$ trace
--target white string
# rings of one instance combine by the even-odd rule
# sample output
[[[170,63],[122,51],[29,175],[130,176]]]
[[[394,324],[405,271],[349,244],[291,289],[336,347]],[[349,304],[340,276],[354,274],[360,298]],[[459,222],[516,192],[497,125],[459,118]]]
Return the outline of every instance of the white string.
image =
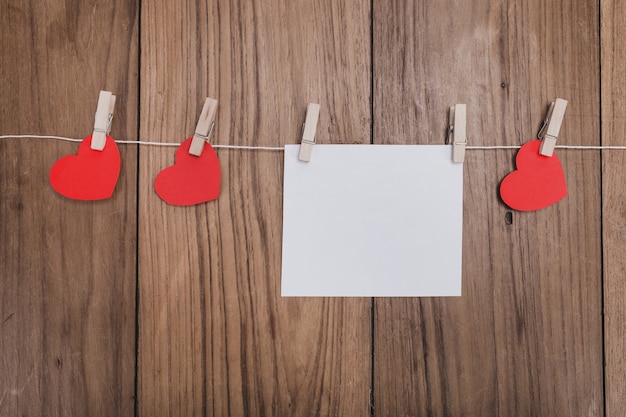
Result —
[[[75,142],[82,142],[82,139],[78,139],[58,136],[52,136],[30,135],[1,135],[0,139],[20,138],[24,138],[47,139],[52,139],[64,141]]]
[[[125,140],[115,140],[116,143],[121,144],[134,144],[152,146],[174,147],[178,147],[181,143],[158,142],[141,141]]]
[[[0,135],[0,139],[21,138],[47,139],[51,139],[72,142],[82,142],[84,139],[79,139],[66,137],[46,135]],[[233,145],[210,145],[214,148],[249,150],[284,151],[284,146],[280,147],[255,146]],[[125,140],[115,140],[116,143],[121,144],[132,144],[152,146],[175,147],[180,146],[180,143],[160,142]]]
[[[556,145],[556,149],[566,149],[589,150],[626,150],[626,146],[594,146],[572,145]],[[486,150],[509,149],[519,149],[522,145],[505,145],[501,146],[466,146],[466,149],[473,150]]]
[[[217,149],[221,148],[226,149],[257,150],[280,151],[284,151],[284,147],[249,146],[239,145],[210,145],[214,148]],[[180,146],[180,143],[156,142],[139,141],[123,140],[115,140],[116,143],[123,144],[136,144],[140,145],[161,146],[177,147]]]
[[[83,139],[79,139],[66,137],[47,135],[0,135],[0,139],[20,138],[49,139],[73,142],[82,142]],[[278,147],[260,146],[232,145],[212,145],[213,148],[220,149],[258,150],[275,151],[284,151],[285,147],[283,146]],[[626,150],[626,146],[593,146],[571,145],[556,145],[557,149],[595,150]],[[157,142],[126,140],[114,140],[119,144],[132,144],[152,146],[175,147],[179,147],[181,143]],[[491,146],[474,145],[465,147],[469,150],[488,150],[511,149],[519,149],[522,145],[495,145]]]
[[[563,149],[581,149],[602,150],[626,150],[626,146],[587,146],[567,145],[557,145],[556,148]]]
[[[282,147],[276,147],[256,146],[252,146],[232,145],[212,145],[213,148],[237,149],[248,150],[257,150],[278,151],[284,151],[284,146]]]
[[[466,149],[471,150],[486,150],[505,149],[518,149],[521,147],[518,145],[507,145],[505,146],[466,146]]]

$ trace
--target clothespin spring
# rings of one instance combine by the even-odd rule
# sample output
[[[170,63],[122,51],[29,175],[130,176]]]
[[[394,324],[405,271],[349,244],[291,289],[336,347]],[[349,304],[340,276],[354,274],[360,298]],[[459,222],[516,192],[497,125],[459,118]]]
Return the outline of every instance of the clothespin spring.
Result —
[[[107,123],[104,129],[100,128],[94,127],[93,131],[95,132],[102,133],[106,135],[108,135],[109,134],[113,118],[113,114],[111,112],[108,116],[107,121]]]
[[[554,109],[555,103],[556,102],[551,102],[547,112],[546,116],[540,129],[538,133],[537,134],[537,139],[541,140],[544,136],[544,132],[547,127],[549,123]]]
[[[446,140],[445,143],[446,144],[448,145],[451,144],[452,136],[454,132],[454,124],[452,123],[450,123],[448,127]]]
[[[204,141],[208,142],[214,128],[215,122],[216,121],[212,121],[208,132],[207,135],[203,135],[199,133],[194,133],[194,136],[199,138],[203,140]]]
[[[316,133],[313,137],[313,139],[311,140],[307,138],[303,138],[301,141],[301,143],[307,143],[305,144],[315,145],[316,143]],[[306,122],[303,122],[301,129],[300,136],[303,136],[306,126]]]

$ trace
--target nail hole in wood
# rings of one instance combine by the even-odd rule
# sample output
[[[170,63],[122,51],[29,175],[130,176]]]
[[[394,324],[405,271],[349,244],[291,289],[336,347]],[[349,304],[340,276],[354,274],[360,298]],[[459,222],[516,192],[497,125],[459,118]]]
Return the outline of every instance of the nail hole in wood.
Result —
[[[512,225],[513,221],[513,216],[512,212],[508,211],[507,211],[505,215],[505,223],[508,225]]]

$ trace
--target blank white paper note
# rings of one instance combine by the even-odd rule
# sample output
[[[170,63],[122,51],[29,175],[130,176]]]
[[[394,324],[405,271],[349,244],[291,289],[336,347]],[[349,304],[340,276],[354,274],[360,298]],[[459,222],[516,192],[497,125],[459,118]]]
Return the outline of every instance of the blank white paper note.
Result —
[[[281,292],[283,296],[410,296],[461,296],[463,193],[463,164],[454,164],[451,159],[451,147],[444,145],[315,145],[310,162],[298,161],[299,145],[286,145],[285,149],[284,176],[283,235]]]

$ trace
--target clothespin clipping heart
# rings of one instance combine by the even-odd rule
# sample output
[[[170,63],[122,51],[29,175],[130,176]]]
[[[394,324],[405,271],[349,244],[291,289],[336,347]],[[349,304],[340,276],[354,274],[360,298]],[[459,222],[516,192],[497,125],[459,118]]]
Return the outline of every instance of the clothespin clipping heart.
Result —
[[[66,156],[58,160],[52,167],[50,173],[50,183],[54,190],[68,198],[78,200],[99,200],[111,198],[119,175],[121,162],[119,151],[115,142],[108,134],[110,130],[115,103],[115,97],[111,92],[101,91],[95,116],[94,130],[92,134],[83,139],[79,147],[77,155]]]
[[[541,140],[532,140],[522,146],[516,157],[516,163],[517,169],[506,176],[500,185],[500,195],[505,204],[513,209],[523,211],[535,211],[552,205],[563,199],[568,193],[562,166],[556,154],[550,157],[539,154],[539,149],[541,144]]]
[[[561,163],[554,152],[567,106],[567,100],[559,98],[550,103],[546,117],[537,136],[538,140],[534,140],[523,145],[516,156],[517,170],[509,174],[501,183],[500,192],[503,201],[511,208],[522,211],[535,211],[549,206],[563,199],[568,193],[564,174]]]
[[[155,190],[159,197],[169,204],[179,206],[187,206],[199,204],[213,200],[219,196],[220,186],[220,167],[218,158],[212,146],[208,142],[213,128],[218,101],[207,97],[198,122],[194,136],[187,139],[181,143],[176,152],[174,165],[166,168],[158,174],[155,180]]]
[[[161,171],[157,176],[154,184],[156,193],[168,204],[179,206],[187,206],[199,204],[217,199],[220,189],[220,167],[217,155],[210,144],[206,144],[200,156],[196,156],[189,153],[192,137],[182,142],[176,152],[175,159],[175,164]]]

